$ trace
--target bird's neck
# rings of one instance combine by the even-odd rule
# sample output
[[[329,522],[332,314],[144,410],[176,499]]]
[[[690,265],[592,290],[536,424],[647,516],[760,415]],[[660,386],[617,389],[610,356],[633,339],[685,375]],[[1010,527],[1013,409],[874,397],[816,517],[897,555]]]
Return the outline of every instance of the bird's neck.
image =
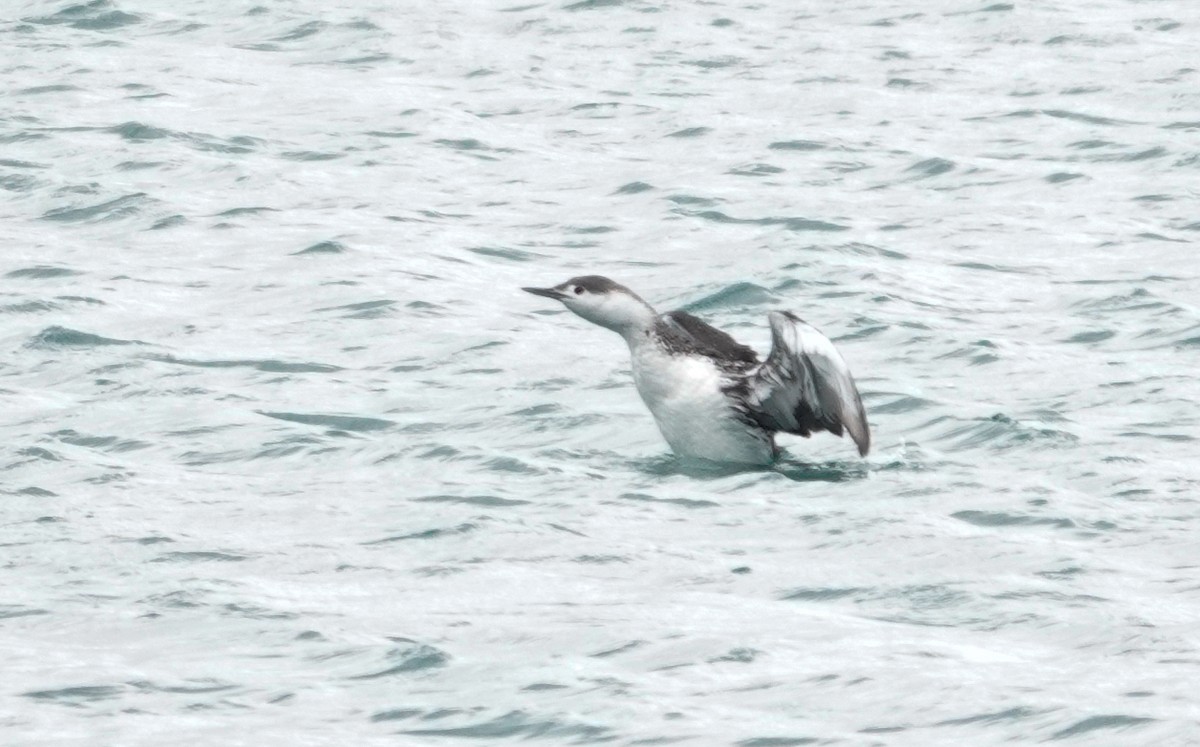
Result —
[[[578,308],[572,309],[576,314],[597,325],[611,330],[621,335],[632,347],[649,332],[653,330],[657,316],[653,308],[640,298],[630,293],[608,299],[600,308]]]
[[[658,314],[648,304],[644,304],[632,311],[623,319],[621,324],[611,328],[622,336],[632,350],[653,340],[653,332]]]

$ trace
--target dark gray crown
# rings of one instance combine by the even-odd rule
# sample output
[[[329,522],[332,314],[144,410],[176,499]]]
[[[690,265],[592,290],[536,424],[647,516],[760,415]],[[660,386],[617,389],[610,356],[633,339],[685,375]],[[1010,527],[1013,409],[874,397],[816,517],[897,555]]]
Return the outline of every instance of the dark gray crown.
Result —
[[[615,291],[619,291],[630,292],[625,287],[604,276],[591,275],[572,278],[562,285],[567,286],[578,286],[591,293],[605,293]]]

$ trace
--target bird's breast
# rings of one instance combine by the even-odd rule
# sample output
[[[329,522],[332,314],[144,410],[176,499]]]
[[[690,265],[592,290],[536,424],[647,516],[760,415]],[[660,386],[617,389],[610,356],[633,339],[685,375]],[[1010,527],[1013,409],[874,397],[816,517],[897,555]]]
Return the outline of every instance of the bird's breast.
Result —
[[[716,366],[703,357],[670,354],[655,346],[646,346],[634,351],[632,363],[634,380],[640,394],[647,405],[657,416],[660,409],[687,406],[694,407],[708,400],[725,406],[725,398],[721,391],[723,376]]]
[[[713,460],[761,463],[771,458],[773,449],[768,438],[752,429],[739,419],[725,390],[731,380],[712,361],[702,356],[671,355],[660,348],[633,350],[632,368],[636,386],[667,442],[677,454]]]

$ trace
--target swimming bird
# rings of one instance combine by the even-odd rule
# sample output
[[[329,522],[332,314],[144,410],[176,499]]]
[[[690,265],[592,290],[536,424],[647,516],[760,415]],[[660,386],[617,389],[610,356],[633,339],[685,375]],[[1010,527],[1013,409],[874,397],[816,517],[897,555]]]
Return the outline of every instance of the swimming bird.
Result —
[[[527,292],[559,301],[581,318],[621,334],[630,348],[634,384],[672,450],[681,456],[728,463],[767,464],[779,456],[774,434],[784,432],[809,437],[813,432],[848,433],[862,457],[870,448],[870,431],[861,400],[851,372],[832,342],[823,334],[788,311],[773,311],[768,314],[773,346],[765,361],[760,361],[755,351],[684,310],[660,314],[630,289],[603,276],[579,276],[549,288],[524,287]]]

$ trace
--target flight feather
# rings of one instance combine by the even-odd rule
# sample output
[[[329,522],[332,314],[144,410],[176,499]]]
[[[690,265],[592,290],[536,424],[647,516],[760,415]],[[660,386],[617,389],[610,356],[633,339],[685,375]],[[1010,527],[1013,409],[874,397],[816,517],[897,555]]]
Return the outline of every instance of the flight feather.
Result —
[[[769,319],[772,336],[772,350],[763,365],[750,377],[748,403],[751,413],[760,424],[767,428],[808,436],[815,431],[825,430],[839,436],[847,432],[856,445],[860,454],[865,456],[870,446],[870,432],[860,396],[849,368],[830,340],[815,328],[788,312],[770,312]]]

